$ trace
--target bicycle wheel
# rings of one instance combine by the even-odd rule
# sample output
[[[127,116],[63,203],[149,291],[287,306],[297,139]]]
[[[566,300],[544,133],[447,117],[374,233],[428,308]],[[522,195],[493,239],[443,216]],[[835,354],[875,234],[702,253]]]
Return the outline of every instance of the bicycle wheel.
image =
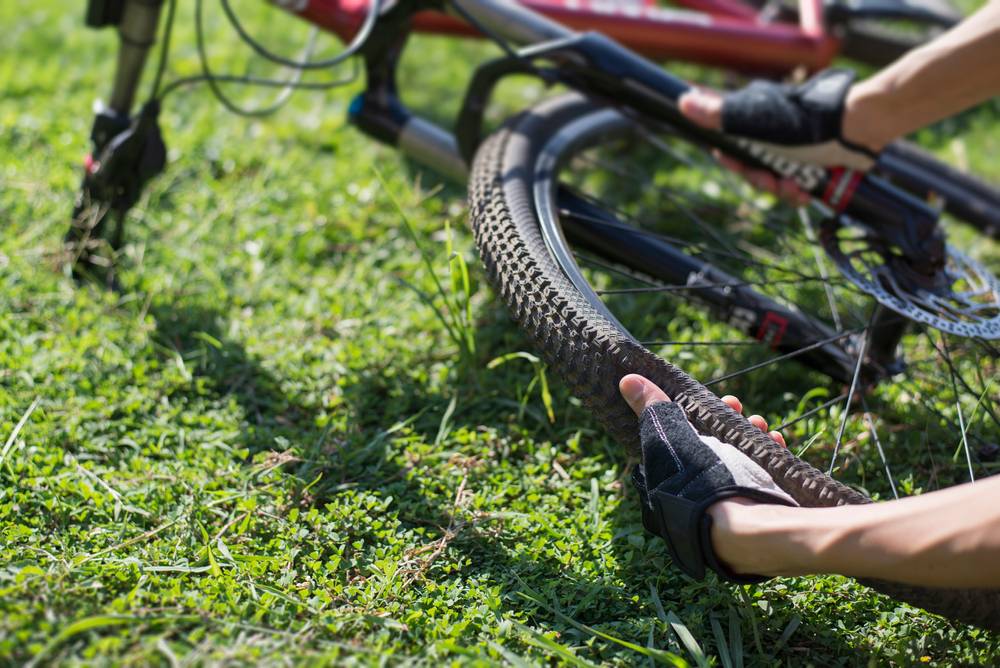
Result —
[[[714,165],[699,149],[666,132],[658,134],[574,94],[547,102],[511,120],[479,147],[470,182],[470,219],[487,275],[521,327],[530,335],[550,365],[621,443],[634,452],[637,444],[636,419],[617,393],[617,381],[626,373],[640,373],[652,379],[684,407],[696,427],[735,445],[772,474],[778,484],[804,506],[870,502],[857,488],[876,486],[860,470],[890,471],[882,490],[929,488],[922,476],[930,472],[936,484],[958,482],[967,468],[979,476],[992,471],[990,440],[1000,433],[1000,422],[992,411],[970,412],[970,399],[958,390],[968,384],[974,396],[996,373],[996,348],[989,342],[941,335],[931,330],[913,330],[891,311],[871,308],[872,298],[838,275],[820,255],[808,212],[787,211]],[[852,389],[812,408],[802,405],[787,414],[796,425],[852,434],[858,418],[849,408],[852,397],[876,423],[896,428],[919,414],[927,418],[926,437],[949,433],[946,450],[955,447],[954,423],[961,423],[960,465],[927,469],[921,462],[907,464],[905,475],[880,462],[874,448],[842,447],[842,437],[828,448],[811,447],[810,455],[832,456],[830,468],[846,475],[847,486],[775,444],[719,400],[706,385],[749,396],[746,380],[756,374],[790,393],[839,393],[829,387],[847,383]],[[865,582],[891,596],[968,623],[1000,629],[1000,591],[927,589],[881,582]],[[903,343],[922,355],[936,352],[951,371],[933,373],[933,390],[950,380],[956,396],[943,403],[927,399],[928,387],[916,372],[936,363],[937,357],[907,362],[913,379],[898,380],[902,360],[891,351],[879,350],[878,329],[903,332]],[[714,375],[704,385],[666,360],[664,353],[690,347],[700,354],[680,357],[694,376]],[[989,363],[971,380],[964,362],[968,346]],[[778,365],[793,357],[809,366]],[[801,215],[803,231],[790,227]]]

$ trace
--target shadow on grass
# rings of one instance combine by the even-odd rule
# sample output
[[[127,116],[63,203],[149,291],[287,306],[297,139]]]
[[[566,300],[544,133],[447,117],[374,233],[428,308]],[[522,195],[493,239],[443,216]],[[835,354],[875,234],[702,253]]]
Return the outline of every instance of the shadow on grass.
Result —
[[[441,407],[445,399],[404,375],[372,367],[343,390],[352,418],[348,433],[333,437],[330,429],[319,425],[319,410],[302,404],[281,390],[281,380],[260,365],[239,343],[226,336],[226,321],[221,311],[198,305],[173,305],[153,310],[160,341],[183,355],[200,354],[194,373],[209,383],[211,394],[234,399],[241,406],[247,423],[240,443],[253,454],[273,450],[285,443],[300,445],[284,468],[298,479],[298,503],[319,508],[345,489],[368,490],[398,499],[402,525],[425,527],[430,535],[416,562],[417,578],[485,578],[500,589],[505,608],[513,612],[531,611],[532,622],[558,632],[565,642],[581,645],[591,639],[588,633],[572,626],[560,614],[595,628],[635,614],[636,591],[646,596],[666,564],[658,562],[654,571],[631,551],[626,535],[635,532],[638,518],[635,496],[630,487],[613,520],[616,536],[611,545],[626,568],[624,584],[574,577],[556,560],[533,559],[518,554],[512,538],[504,538],[503,519],[458,517],[451,498],[428,493],[424,482],[411,474],[413,466],[401,465],[389,448],[391,437],[386,425],[406,423],[425,443],[433,443],[440,418],[423,414],[428,406]],[[677,588],[660,592],[665,607],[685,618],[703,617],[707,601],[715,611],[739,608],[744,616],[754,615],[733,589],[708,582],[695,585],[674,574],[668,581]],[[804,620],[792,643],[800,652],[819,646],[839,653],[849,651],[843,637],[827,627]],[[467,411],[458,411],[451,429],[489,427],[502,434],[510,431],[509,418],[496,411],[494,419],[465,422]],[[797,613],[792,602],[783,597],[769,601],[772,619],[792,619]],[[462,569],[448,573],[434,572],[434,559],[447,549]],[[496,369],[501,384],[517,384],[523,371],[513,367]],[[364,527],[357,527],[358,535],[370,543],[379,539]],[[606,454],[606,438],[585,439]],[[706,642],[711,636],[706,624],[693,630]],[[626,469],[625,456],[612,454],[622,471]],[[556,401],[568,402],[568,395],[558,387]],[[541,605],[528,599],[540,592],[545,592]],[[783,629],[769,629],[767,637],[777,637]],[[653,603],[643,609],[655,615]]]

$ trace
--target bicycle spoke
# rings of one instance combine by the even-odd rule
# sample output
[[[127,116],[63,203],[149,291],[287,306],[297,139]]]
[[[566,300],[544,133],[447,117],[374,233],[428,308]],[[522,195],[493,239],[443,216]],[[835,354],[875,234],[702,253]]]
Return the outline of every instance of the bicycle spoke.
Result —
[[[876,429],[864,395],[862,393],[861,401],[864,412],[864,418],[869,428],[869,431],[874,441],[881,460],[894,498],[898,499],[899,497],[895,483],[889,467],[888,462]]]
[[[755,340],[738,340],[730,341],[709,340],[705,341],[639,341],[641,345],[648,347],[673,346],[705,346],[709,345],[730,346],[753,346],[762,345],[762,342]]]
[[[944,349],[938,348],[937,344],[932,339],[928,331],[926,335],[928,340],[939,356],[945,363],[948,368],[953,383],[957,380],[970,395],[977,396],[981,396],[985,391],[985,387],[981,390],[972,388],[965,379],[956,369],[950,355],[948,353],[946,339],[942,333],[942,345]],[[989,405],[984,406],[987,413],[992,419],[998,428],[1000,428],[1000,419]]]
[[[812,281],[821,281],[822,279],[817,278],[813,279],[783,280],[701,283],[678,285],[653,286],[637,288],[624,288],[600,290],[594,291],[599,295],[648,293],[653,292],[674,292],[698,289],[718,289],[742,287],[754,287],[778,285],[784,284],[789,285],[800,285]]]
[[[860,373],[867,349],[871,323],[869,323],[869,328],[866,329],[865,336],[863,336],[853,377],[845,404],[843,417],[839,429],[830,465],[827,471],[828,475],[832,475],[836,462],[850,412],[850,408],[857,386],[857,382],[860,376]]]
[[[806,235],[811,243],[811,250],[820,275],[824,279],[828,279],[828,272],[820,254],[818,245],[815,238],[815,232],[813,228],[812,222],[805,207],[800,207],[798,210],[800,220],[806,231]],[[840,331],[844,328],[836,305],[832,290],[828,283],[824,283],[824,290],[836,330]]]
[[[963,448],[965,453],[970,477],[970,482],[975,482],[975,477],[972,464],[971,456],[968,444],[967,431],[956,380],[956,374],[951,360],[945,335],[942,333],[942,344],[944,356],[948,366],[958,419]]]
[[[637,234],[652,239],[656,239],[677,246],[682,250],[687,249],[692,249],[704,254],[734,259],[749,266],[755,266],[799,276],[804,279],[815,281],[824,281],[823,277],[808,274],[776,264],[748,258],[738,254],[714,248],[706,247],[692,243],[691,241],[651,231],[640,223],[636,225],[628,225],[621,223],[615,223],[570,210],[562,208],[559,211],[560,216],[576,219],[592,224],[616,228],[626,228]],[[844,287],[850,287],[849,283],[843,282]],[[605,208],[611,208],[604,204]]]
[[[611,264],[604,262],[583,254],[575,250],[574,255],[578,260],[624,277],[646,285],[655,287],[661,284],[647,278],[613,266]]]
[[[800,355],[845,338],[851,335],[858,333],[859,330],[849,330],[808,345],[796,350],[770,359],[765,361],[726,375],[712,379],[703,383],[706,388],[724,381],[739,377],[756,370],[790,359],[792,359]]]
[[[722,166],[713,158],[709,164],[704,157],[698,165],[690,158],[673,149],[669,144],[650,132],[645,127],[639,131],[645,139],[678,162],[690,168],[708,167],[714,174],[726,182],[730,192],[747,191],[759,196],[762,192],[755,189],[746,181],[731,170]],[[782,221],[775,221],[776,216],[769,210],[757,209],[756,213],[760,216],[760,222],[765,226],[779,233],[779,239],[784,242],[787,233],[795,230]],[[714,209],[722,209],[715,200],[708,200],[698,202]],[[691,197],[687,196],[683,198],[690,201]],[[672,197],[679,197],[676,193]]]
[[[809,410],[796,418],[786,421],[774,428],[775,431],[781,431],[817,413],[818,413],[844,399],[847,395],[846,391],[840,395],[821,404]]]
[[[678,202],[690,201],[690,196],[685,197],[672,192],[661,193],[670,200],[677,209],[681,209],[683,215],[694,223],[721,246],[726,248],[724,252],[735,258],[742,259],[736,248],[714,230],[713,226],[707,225],[693,212],[678,206]],[[609,208],[622,218],[628,219],[635,223],[634,227],[648,229],[654,226],[647,221],[639,221],[631,214],[624,212],[618,207],[609,207],[607,203],[572,189],[574,193],[586,199],[597,206],[604,208]],[[721,215],[727,214],[726,210],[713,201],[698,201],[698,208],[703,209],[707,208]],[[625,178],[632,182],[640,179],[623,173],[621,178]],[[692,246],[691,242],[687,240],[679,241],[681,246]],[[787,232],[791,226],[785,225],[779,228]]]
[[[726,248],[732,252],[736,252],[736,248],[717,230],[712,226],[705,223],[700,217],[689,211],[687,207],[681,206],[675,207],[690,221],[693,223],[708,236],[712,237],[720,246]],[[669,192],[664,192],[667,199],[676,205],[680,198]]]
[[[949,430],[958,431],[961,427],[924,397],[922,389],[916,385],[914,379],[910,378],[900,383],[904,387],[908,387],[912,389],[911,396],[921,404],[926,411],[932,414],[939,420],[945,424]],[[966,435],[979,445],[987,445],[989,441],[977,433],[969,430]]]
[[[980,338],[974,338],[973,341],[988,352],[992,356],[1000,359],[1000,348],[998,348],[987,340]]]

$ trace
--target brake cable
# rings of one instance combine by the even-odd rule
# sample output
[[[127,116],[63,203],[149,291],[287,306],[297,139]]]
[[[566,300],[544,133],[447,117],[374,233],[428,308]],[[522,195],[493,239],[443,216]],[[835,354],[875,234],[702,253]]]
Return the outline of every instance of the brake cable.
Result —
[[[160,84],[166,64],[172,25],[175,14],[176,0],[171,0],[156,77],[150,99],[162,99],[172,92],[184,86],[200,83],[208,84],[214,96],[228,110],[240,116],[258,117],[273,113],[288,101],[295,90],[327,90],[347,85],[357,80],[360,72],[357,62],[352,60],[352,70],[347,76],[332,81],[318,82],[301,81],[304,70],[335,67],[357,54],[370,37],[384,0],[372,0],[362,26],[347,47],[334,57],[320,61],[309,61],[315,50],[315,41],[319,31],[316,27],[312,29],[299,60],[282,57],[268,50],[250,35],[236,17],[227,0],[221,0],[228,19],[242,41],[263,57],[296,71],[290,78],[282,80],[248,75],[218,74],[211,71],[207,54],[203,13],[203,0],[196,0],[195,13],[195,28],[201,74],[175,79],[160,89]],[[248,109],[237,104],[220,88],[219,83],[278,88],[283,89],[272,103],[257,109]]]
[[[269,50],[247,32],[236,16],[228,0],[220,0],[223,9],[231,25],[237,32],[243,41],[256,51],[261,56],[276,63],[295,69],[323,69],[333,67],[340,64],[350,57],[356,54],[367,41],[373,31],[377,18],[381,12],[382,0],[371,0],[365,19],[361,27],[348,46],[338,55],[328,59],[313,62],[307,61],[295,61],[284,57]]]
[[[238,115],[248,117],[260,117],[272,114],[286,104],[290,99],[305,70],[304,68],[294,67],[294,72],[285,83],[282,89],[270,104],[256,109],[241,106],[224,93],[210,67],[205,42],[203,15],[203,0],[196,0],[195,7],[195,18],[197,51],[205,81],[218,101],[229,111]],[[315,49],[316,37],[318,32],[315,28],[310,31],[308,40],[301,57],[309,58]]]

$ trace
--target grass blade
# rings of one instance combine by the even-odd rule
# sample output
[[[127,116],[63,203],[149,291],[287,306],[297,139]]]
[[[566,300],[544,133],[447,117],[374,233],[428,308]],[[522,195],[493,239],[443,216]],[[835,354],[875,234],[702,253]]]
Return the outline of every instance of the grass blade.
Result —
[[[568,648],[559,644],[540,633],[518,622],[513,622],[514,627],[524,635],[523,640],[527,643],[532,645],[540,649],[546,650],[556,655],[570,665],[580,668],[596,668],[597,665],[583,659],[577,656]]]
[[[451,418],[455,410],[457,403],[457,396],[453,396],[448,405],[444,413],[440,422],[439,427],[434,443],[435,446],[439,446],[447,436],[450,430],[450,424]]]
[[[78,620],[65,627],[25,665],[30,668],[37,665],[54,650],[67,641],[76,636],[93,630],[130,624],[138,618],[130,616],[98,615]]]
[[[544,602],[536,592],[527,593],[519,590],[519,595],[534,603],[562,621],[581,631],[614,643],[643,655],[661,664],[682,668],[688,665],[684,659],[670,652],[653,648],[645,647],[623,639],[618,638],[600,630],[581,623],[573,619]]]
[[[720,660],[725,668],[734,668],[730,655],[726,637],[716,616],[713,613],[710,617],[710,624],[715,638]]]
[[[781,650],[797,629],[801,623],[801,617],[798,615],[793,615],[772,651],[773,655]]]
[[[756,613],[749,595],[745,586],[737,586],[740,595],[746,615],[749,619],[751,624],[751,629],[753,633],[754,642],[758,655],[764,656],[760,634],[757,623]]]
[[[739,616],[735,608],[729,607],[729,649],[734,668],[743,668],[743,659],[744,653],[743,649],[742,626]]]
[[[5,443],[3,448],[0,452],[0,465],[1,467],[9,451],[15,442],[20,432],[33,412],[36,408],[41,398],[36,396],[15,426]]]
[[[667,613],[667,620],[674,632],[700,668],[708,668],[709,664],[708,658],[691,633],[679,618],[672,610]]]
[[[503,657],[509,664],[515,668],[533,668],[538,665],[504,647],[497,642],[489,640],[488,644],[491,648]]]

